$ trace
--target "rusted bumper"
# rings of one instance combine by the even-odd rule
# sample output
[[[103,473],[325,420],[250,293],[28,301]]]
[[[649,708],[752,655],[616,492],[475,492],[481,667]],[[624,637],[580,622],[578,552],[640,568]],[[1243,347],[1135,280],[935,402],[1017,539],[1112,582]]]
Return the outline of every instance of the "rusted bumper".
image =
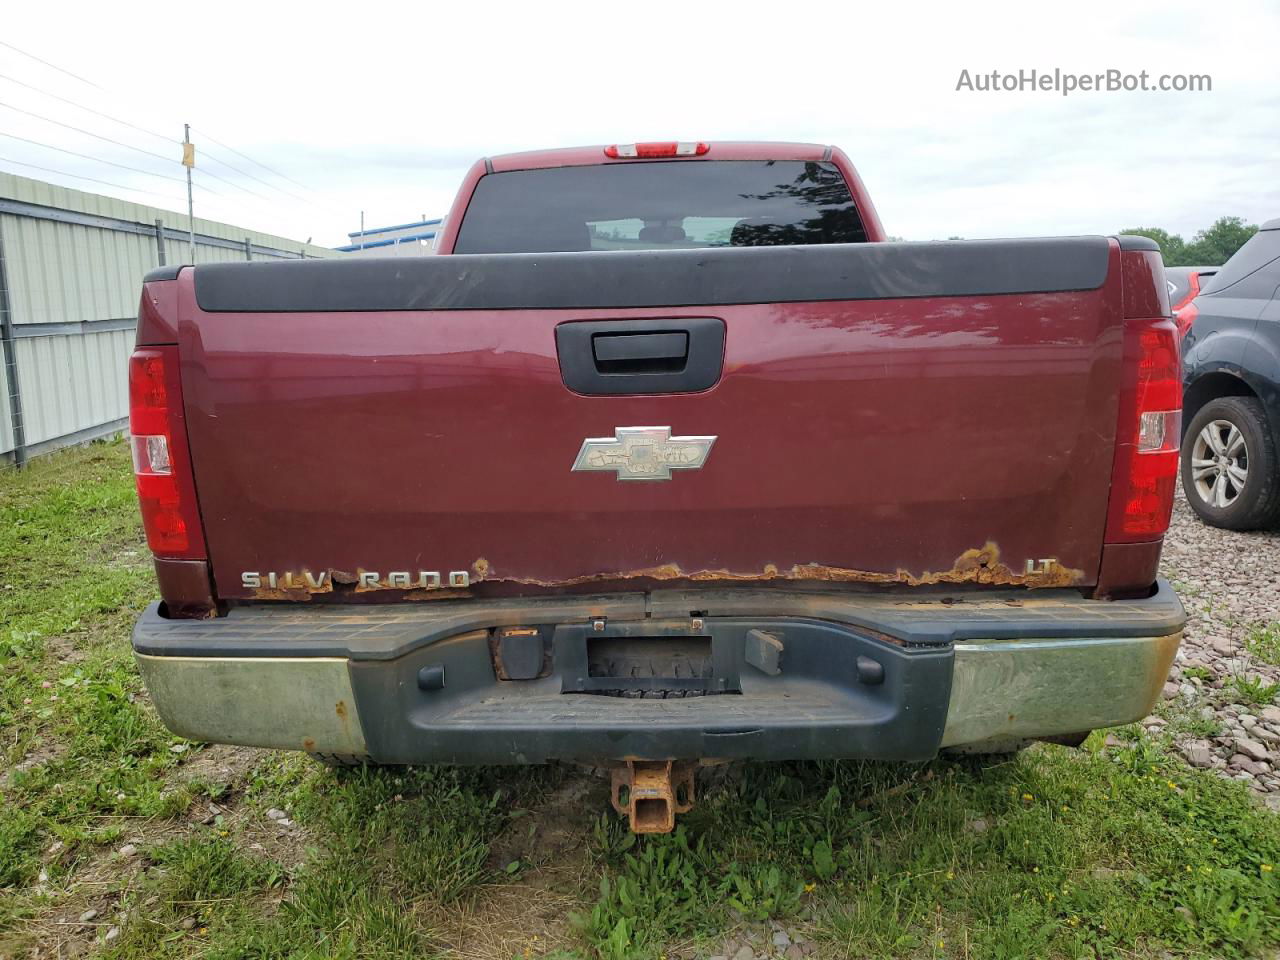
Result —
[[[153,702],[163,721],[174,733],[194,740],[358,756],[369,753],[351,687],[348,659],[337,657],[266,657],[152,656],[136,654],[139,670]]]
[[[952,685],[942,746],[975,745],[991,741],[1057,737],[1135,721],[1149,714],[1166,679],[1181,638],[1180,632],[1150,637],[964,642],[955,644]]]
[[[217,621],[168,621],[153,606],[138,623],[133,638],[140,668],[161,717],[176,732],[194,739],[369,757],[380,762],[536,763],[551,759],[682,760],[712,757],[775,759],[842,757],[922,760],[941,748],[1008,738],[1050,737],[1138,720],[1150,710],[1174,656],[1185,617],[1175,595],[1163,584],[1152,597],[1141,601],[1089,602],[1072,593],[949,595],[805,593],[798,591],[678,591],[538,601],[460,601],[423,608],[244,607]],[[646,691],[597,677],[586,653],[594,637],[614,643],[707,642],[705,690],[687,681],[651,700]],[[545,644],[545,659],[532,658],[528,678],[512,680],[497,663],[502,628],[518,625]]]

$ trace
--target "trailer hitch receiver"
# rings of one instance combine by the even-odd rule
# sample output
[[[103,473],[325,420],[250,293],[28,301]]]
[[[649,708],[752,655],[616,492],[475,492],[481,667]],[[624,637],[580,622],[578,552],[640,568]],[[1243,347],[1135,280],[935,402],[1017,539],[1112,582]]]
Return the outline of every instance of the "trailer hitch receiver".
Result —
[[[676,814],[686,812],[693,807],[695,774],[698,764],[691,761],[653,761],[627,760],[613,767],[611,798],[614,808],[620,813],[628,816],[631,830],[639,834],[672,832]]]

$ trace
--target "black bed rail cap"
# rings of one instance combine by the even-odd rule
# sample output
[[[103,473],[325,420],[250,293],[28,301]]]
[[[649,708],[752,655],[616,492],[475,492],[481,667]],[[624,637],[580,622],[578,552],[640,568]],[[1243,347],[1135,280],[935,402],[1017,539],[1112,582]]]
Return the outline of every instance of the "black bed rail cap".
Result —
[[[460,310],[632,308],[1024,294],[1096,289],[1106,281],[1110,247],[1107,237],[718,248],[655,251],[434,255],[411,258],[344,258],[203,264],[195,268],[195,293],[200,309],[206,312],[344,312]]]
[[[1116,237],[1121,249],[1125,251],[1141,251],[1160,252],[1160,248],[1156,241],[1144,236],[1123,234]]]

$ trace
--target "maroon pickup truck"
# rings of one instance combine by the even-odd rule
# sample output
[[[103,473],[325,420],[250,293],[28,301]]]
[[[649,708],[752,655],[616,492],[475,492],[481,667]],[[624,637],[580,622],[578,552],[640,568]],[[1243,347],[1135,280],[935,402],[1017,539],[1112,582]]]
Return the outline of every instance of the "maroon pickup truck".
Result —
[[[662,143],[518,154],[479,161],[467,176],[434,256],[164,267],[147,275],[131,372],[131,428],[139,495],[161,595],[136,624],[132,646],[159,713],[174,731],[192,739],[304,750],[331,763],[534,763],[567,759],[614,765],[614,802],[638,830],[664,831],[693,798],[693,767],[706,760],[856,757],[921,761],[948,746],[997,751],[1034,738],[1076,742],[1092,729],[1137,720],[1151,708],[1179,643],[1185,613],[1157,567],[1174,491],[1180,411],[1178,350],[1157,247],[1135,236],[891,244],[849,160],[835,148],[800,144]]]

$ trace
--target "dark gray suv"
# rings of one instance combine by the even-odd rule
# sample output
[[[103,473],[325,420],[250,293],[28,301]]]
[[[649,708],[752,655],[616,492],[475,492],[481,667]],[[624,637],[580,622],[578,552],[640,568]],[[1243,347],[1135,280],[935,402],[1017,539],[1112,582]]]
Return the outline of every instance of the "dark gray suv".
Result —
[[[1201,518],[1212,525],[1239,530],[1269,527],[1280,521],[1280,219],[1269,221],[1220,269],[1190,306],[1196,311],[1183,341],[1184,399],[1182,454],[1182,482],[1190,504]]]

